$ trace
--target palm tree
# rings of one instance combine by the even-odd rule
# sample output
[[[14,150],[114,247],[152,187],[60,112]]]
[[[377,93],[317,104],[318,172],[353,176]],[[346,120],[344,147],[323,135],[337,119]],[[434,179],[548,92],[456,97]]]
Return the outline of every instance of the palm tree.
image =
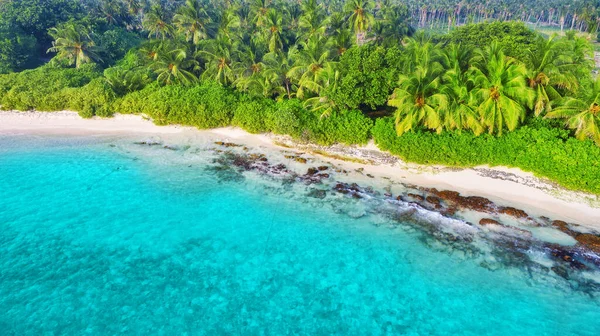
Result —
[[[600,147],[600,80],[595,80],[592,87],[578,97],[566,97],[560,101],[558,106],[546,114],[545,118],[561,118],[566,119],[566,125],[570,128],[575,130],[576,137],[581,140],[588,138],[592,139]]]
[[[166,15],[160,6],[156,5],[151,8],[151,10],[145,16],[142,24],[145,30],[147,30],[149,33],[148,37],[152,37],[164,39],[168,37],[173,35],[173,28],[168,22]]]
[[[268,46],[269,52],[277,52],[283,48],[282,38],[281,38],[283,18],[281,14],[274,9],[270,9],[265,20],[266,24],[268,40]]]
[[[120,95],[141,90],[152,81],[149,70],[145,69],[127,70],[118,66],[114,66],[106,69],[104,72],[104,77],[106,81],[111,87],[116,94]]]
[[[528,59],[529,65],[527,79],[529,86],[536,91],[536,95],[534,103],[534,112],[536,116],[551,111],[552,107],[551,104],[553,100],[560,99],[561,96],[554,86],[574,92],[578,85],[576,77],[568,69],[572,63],[566,55],[560,55],[558,49],[560,45],[554,41],[554,36],[547,39],[540,38],[537,43],[537,47],[535,51],[529,50]]]
[[[336,90],[341,77],[340,72],[337,68],[335,63],[328,63],[324,69],[320,71],[313,81],[308,80],[303,84],[318,96],[306,99],[304,103],[305,108],[321,114],[321,118],[328,117],[339,109],[334,100],[330,98],[329,93],[334,92]]]
[[[251,43],[242,47],[243,48],[235,53],[237,61],[233,63],[234,74],[236,75],[236,79],[234,83],[237,87],[243,90],[248,87],[248,83],[252,82],[257,79],[263,70],[264,66],[262,59],[265,53],[263,46],[255,43]]]
[[[210,22],[210,18],[198,0],[186,0],[185,6],[180,7],[177,14],[174,17],[174,24],[178,27],[179,31],[185,34],[187,41],[191,41],[194,45],[198,45],[199,41],[207,37],[207,26]]]
[[[268,11],[269,11],[270,0],[252,0],[252,3],[250,4],[250,8],[252,19],[254,23],[258,28],[264,26]]]
[[[448,109],[449,105],[448,96],[441,91],[441,77],[444,69],[441,63],[436,60],[435,50],[432,44],[428,42],[422,44],[415,41],[411,42],[415,49],[413,53],[412,60],[414,71],[408,75],[400,75],[398,85],[387,104],[396,108],[395,117],[395,122],[397,134],[400,135],[421,125],[429,129],[436,130],[439,134],[443,129],[443,115]]]
[[[139,0],[125,0],[125,3],[127,7],[128,11],[130,15],[136,15],[140,12],[141,8],[141,4],[140,4]]]
[[[325,34],[326,27],[325,16],[323,12],[320,7],[313,8],[308,6],[303,6],[312,9],[307,9],[302,15],[299,20],[298,25],[300,29],[300,33],[299,35],[302,39],[307,40],[311,38],[316,35],[321,36]]]
[[[51,28],[48,33],[54,38],[52,45],[47,52],[56,52],[59,59],[66,59],[69,65],[75,64],[75,68],[79,69],[81,64],[93,62],[101,62],[101,59],[98,54],[100,50],[100,48],[96,46],[92,38],[85,27],[71,23],[69,23],[59,27]]]
[[[205,60],[205,69],[202,75],[202,79],[212,79],[224,85],[230,84],[235,81],[235,72],[233,68],[233,55],[235,51],[234,46],[225,39],[208,40],[202,49],[197,52],[197,56]]]
[[[490,134],[496,133],[501,136],[504,127],[512,131],[525,119],[527,108],[532,108],[535,95],[534,91],[526,84],[527,71],[525,65],[518,63],[513,59],[505,56],[498,43],[494,42],[484,52],[480,52],[475,66],[471,68],[469,75],[476,86],[474,93],[478,103],[482,123],[488,130]]]
[[[449,97],[449,107],[443,117],[443,122],[446,129],[453,130],[470,129],[474,134],[479,135],[485,130],[479,120],[479,114],[469,77],[465,71],[471,59],[472,54],[472,50],[455,44],[451,44],[446,48],[444,58],[445,63],[448,69],[443,76],[444,84],[440,90]]]
[[[193,83],[197,80],[196,76],[192,72],[194,68],[197,68],[198,62],[190,58],[185,50],[181,49],[176,49],[163,54],[154,62],[150,66],[157,76],[157,81],[163,84],[169,85],[171,84],[180,83],[186,85]]]
[[[297,96],[302,98],[304,94],[304,89],[307,88],[316,93],[313,89],[315,87],[310,84],[318,81],[318,78],[321,72],[330,65],[332,52],[328,39],[324,37],[320,37],[315,35],[305,42],[301,42],[300,45],[301,49],[294,53],[295,61],[294,66],[288,73],[289,76],[296,79],[299,85],[298,87]]]
[[[228,43],[232,43],[239,38],[237,32],[241,25],[241,21],[240,17],[234,10],[230,9],[223,12],[219,19],[217,30],[216,38],[220,40],[228,41]]]
[[[105,0],[99,2],[98,7],[99,14],[103,16],[109,24],[115,25],[119,25],[123,23],[128,23],[130,18],[125,3],[117,1]]]
[[[263,76],[270,79],[270,82],[277,88],[273,90],[278,92],[282,95],[285,95],[289,99],[293,97],[296,86],[294,83],[292,78],[288,75],[293,66],[294,60],[296,57],[297,49],[294,45],[286,54],[285,52],[271,53],[266,54],[263,59],[263,63],[265,68],[263,72]]]
[[[341,56],[350,48],[354,45],[352,34],[348,29],[343,29],[343,28],[335,32],[332,36],[332,47],[337,51],[337,56]]]
[[[405,6],[397,5],[393,5],[391,6],[387,5],[381,9],[381,19],[376,21],[373,27],[376,40],[381,44],[391,46],[400,44],[405,36],[409,36],[414,33],[414,29],[410,26],[408,12]]]
[[[346,17],[345,13],[339,12],[334,12],[329,15],[326,20],[327,31],[326,32],[327,34],[332,35],[336,32],[346,28],[348,28]]]
[[[369,12],[373,7],[373,3],[369,0],[348,0],[344,8],[349,14],[349,20],[354,31],[356,35],[357,43],[360,44],[361,37],[375,21],[373,14]]]
[[[142,45],[137,53],[140,55],[141,59],[147,62],[156,61],[162,54],[167,52],[176,48],[171,45],[170,41],[154,40],[150,40]]]

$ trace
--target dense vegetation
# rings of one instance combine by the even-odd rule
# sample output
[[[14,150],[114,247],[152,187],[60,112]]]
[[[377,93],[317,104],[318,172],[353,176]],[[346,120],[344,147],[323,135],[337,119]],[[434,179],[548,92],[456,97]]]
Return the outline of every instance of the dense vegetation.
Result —
[[[540,120],[499,137],[488,135],[477,136],[467,132],[442,132],[440,135],[422,130],[407,133],[399,137],[395,133],[393,120],[389,118],[380,118],[372,130],[373,137],[380,148],[399,156],[406,161],[427,164],[442,164],[452,166],[469,167],[486,164],[493,166],[517,167],[549,178],[569,188],[598,192],[600,188],[600,148],[589,141],[579,141],[571,137],[568,131],[551,126]]]
[[[600,145],[600,83],[593,79],[592,47],[589,41],[570,30],[564,37],[542,37],[518,21],[465,24],[464,15],[508,20],[514,16],[502,13],[490,2],[489,13],[473,7],[468,1],[447,5],[457,27],[446,34],[427,35],[412,28],[421,24],[423,15],[434,21],[442,16],[421,13],[415,16],[416,0],[405,4],[389,1],[349,0],[344,2],[243,0],[229,2],[205,0],[165,1],[27,0],[0,4],[0,74],[0,106],[4,109],[56,111],[66,109],[78,111],[83,117],[109,116],[113,113],[144,113],[160,124],[175,123],[207,128],[235,125],[254,133],[273,132],[320,144],[364,144],[372,137],[380,147],[410,161],[465,166],[484,164],[516,166],[556,180],[568,187],[600,193],[600,148],[593,143]],[[576,6],[568,8],[562,15],[580,16]],[[582,3],[586,15],[593,15],[595,8]],[[589,22],[573,28],[592,30]],[[540,10],[529,2],[527,11]],[[504,12],[514,7],[509,1]],[[46,62],[34,69],[19,71]]]

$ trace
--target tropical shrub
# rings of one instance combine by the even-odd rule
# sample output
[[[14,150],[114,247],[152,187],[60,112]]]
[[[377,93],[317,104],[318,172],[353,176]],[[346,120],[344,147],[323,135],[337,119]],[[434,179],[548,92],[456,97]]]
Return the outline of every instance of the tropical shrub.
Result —
[[[230,126],[237,104],[238,97],[228,89],[214,82],[206,82],[198,86],[190,87],[178,85],[172,85],[160,87],[155,84],[149,86],[140,91],[130,93],[114,102],[113,108],[116,112],[127,113],[144,113],[153,118],[156,123],[162,125],[171,123],[194,126],[200,128],[212,128]]]
[[[203,128],[209,128],[222,127],[230,125],[237,104],[238,98],[236,94],[229,89],[222,86],[214,82],[211,81],[202,83],[200,86],[192,88],[192,91],[197,90],[202,95],[198,102],[206,111],[201,117],[197,126]]]
[[[301,128],[301,121],[300,116],[307,113],[304,109],[301,101],[294,99],[290,100],[282,100],[277,102],[274,108],[267,110],[267,114],[265,118],[265,124],[267,129],[273,133],[290,135],[296,138],[300,136]]]
[[[112,105],[113,105],[112,109],[116,112],[124,114],[135,114],[142,113],[144,108],[144,104],[148,101],[149,96],[156,92],[160,88],[156,82],[152,84],[147,86],[143,89],[138,91],[134,91],[129,93],[122,97],[115,100]]]
[[[123,28],[118,27],[106,31],[98,35],[97,42],[101,48],[101,52],[104,63],[109,65],[114,63],[128,53],[129,50],[139,45],[141,41],[139,35],[128,31]]]
[[[83,65],[79,70],[68,68],[63,68],[46,65],[32,70],[28,70],[12,75],[0,75],[0,83],[3,83],[0,89],[0,103],[3,109],[29,110],[34,109],[42,111],[53,111],[65,109],[65,102],[61,89],[82,87],[101,74],[96,65]]]
[[[350,145],[357,144],[366,144],[369,139],[370,131],[373,125],[373,121],[365,116],[360,110],[351,110],[349,111],[343,111],[333,114],[329,117],[325,118],[320,118],[320,116],[312,112],[308,111],[302,116],[302,131],[299,137],[303,140],[313,142],[324,145],[331,145],[335,143],[341,143]]]
[[[373,138],[380,149],[388,151],[406,161],[424,164],[441,164],[462,167],[470,167],[481,165],[517,167],[525,171],[532,172],[538,176],[549,178],[569,188],[597,193],[600,193],[600,147],[595,146],[592,141],[579,141],[571,137],[569,131],[556,128],[550,128],[548,123],[544,122],[531,123],[512,132],[496,137],[486,134],[476,136],[468,132],[443,131],[440,135],[422,130],[406,133],[398,137],[394,128],[394,121],[390,118],[378,119],[372,130]]]
[[[374,45],[367,45],[359,47],[354,47],[345,52],[340,59],[340,69],[342,78],[338,86],[333,92],[332,97],[337,105],[355,109],[363,106],[372,109],[374,109],[380,106],[384,106],[397,81],[401,64],[398,60],[401,51],[396,47],[388,48],[378,47]]]
[[[79,112],[80,116],[85,118],[89,118],[93,116],[108,117],[112,116],[113,112],[112,107],[112,103],[116,97],[116,95],[112,89],[103,78],[96,78],[86,85],[82,87],[73,89],[67,89],[70,91],[68,105],[68,109]]]
[[[469,48],[484,48],[494,41],[498,43],[506,55],[525,61],[528,52],[536,49],[536,43],[537,33],[527,27],[523,22],[509,21],[504,22],[496,21],[494,22],[487,22],[474,24],[470,24],[456,28],[442,38],[443,42],[460,44],[464,47]]]
[[[273,110],[275,109],[273,101],[268,99],[252,99],[244,97],[238,104],[232,120],[232,125],[240,127],[251,133],[259,133],[267,131],[266,121],[266,117],[273,114]]]
[[[0,74],[23,70],[23,69],[36,63],[35,56],[37,52],[36,47],[37,42],[35,38],[24,33],[16,28],[7,26],[3,22],[0,26]]]

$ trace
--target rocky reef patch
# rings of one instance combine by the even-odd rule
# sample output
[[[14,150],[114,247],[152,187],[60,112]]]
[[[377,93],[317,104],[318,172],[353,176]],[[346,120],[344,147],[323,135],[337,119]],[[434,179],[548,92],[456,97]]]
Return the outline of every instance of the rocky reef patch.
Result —
[[[283,197],[297,197],[303,200],[333,207],[339,212],[354,218],[366,216],[383,216],[390,229],[401,229],[418,235],[424,245],[462,257],[476,260],[481,267],[492,270],[508,267],[513,267],[529,273],[532,278],[543,279],[548,277],[561,280],[563,285],[595,295],[600,294],[600,284],[584,274],[592,272],[600,272],[600,233],[579,230],[579,225],[541,216],[534,216],[522,209],[504,204],[498,204],[484,197],[473,195],[464,195],[452,190],[440,190],[402,183],[402,192],[392,193],[391,189],[383,189],[370,185],[368,178],[355,182],[347,181],[354,176],[368,177],[363,172],[349,172],[329,163],[325,164],[303,153],[282,152],[280,158],[273,158],[242,145],[225,142],[216,142],[212,150],[215,155],[211,165],[207,168],[218,178],[225,181],[243,179],[249,173],[280,182],[284,185],[294,184],[300,188],[286,189],[285,193],[294,193]],[[558,243],[536,233],[541,230],[550,235],[567,236],[574,244]]]

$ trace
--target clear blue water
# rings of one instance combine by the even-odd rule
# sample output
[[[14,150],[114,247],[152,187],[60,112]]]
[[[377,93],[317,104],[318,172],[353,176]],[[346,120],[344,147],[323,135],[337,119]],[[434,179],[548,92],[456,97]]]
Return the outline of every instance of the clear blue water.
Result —
[[[319,200],[294,194],[295,187],[251,178],[233,181],[221,180],[200,161],[177,162],[177,153],[148,149],[148,157],[119,145],[119,140],[95,139],[40,139],[0,136],[0,335],[23,335],[134,334],[145,335],[290,335],[598,335],[600,331],[600,306],[598,299],[569,285],[566,281],[549,276],[535,276],[517,267],[483,268],[476,259],[424,243],[422,233],[387,222],[387,218],[371,215],[353,218],[339,208],[358,206],[339,199]]]

